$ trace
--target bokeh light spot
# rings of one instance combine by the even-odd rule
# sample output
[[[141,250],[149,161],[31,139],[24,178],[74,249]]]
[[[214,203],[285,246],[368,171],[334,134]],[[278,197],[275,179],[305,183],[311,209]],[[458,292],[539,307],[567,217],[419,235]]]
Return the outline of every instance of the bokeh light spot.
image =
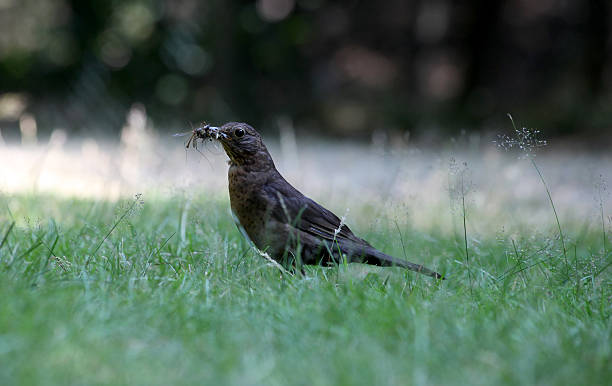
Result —
[[[284,19],[290,14],[293,9],[295,5],[294,0],[258,0],[257,5],[257,9],[258,13],[263,20],[270,22],[276,22],[280,21]]]
[[[99,55],[103,62],[114,69],[119,69],[125,67],[130,61],[132,56],[132,52],[130,47],[126,45],[124,40],[119,37],[113,30],[107,30],[99,37]]]
[[[130,3],[118,8],[116,12],[116,16],[118,20],[119,29],[123,35],[133,43],[144,40],[150,36],[153,30],[154,15],[151,9],[145,5],[140,3]]]
[[[212,66],[212,59],[210,55],[199,46],[194,44],[187,44],[182,46],[177,55],[177,63],[182,71],[190,75],[199,75],[204,73]]]

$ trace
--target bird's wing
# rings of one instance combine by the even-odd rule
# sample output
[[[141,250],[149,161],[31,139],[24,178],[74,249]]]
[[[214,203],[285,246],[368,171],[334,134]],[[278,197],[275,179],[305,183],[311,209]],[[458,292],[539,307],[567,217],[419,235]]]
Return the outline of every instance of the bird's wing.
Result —
[[[269,215],[277,221],[290,224],[301,231],[320,239],[322,244],[330,246],[326,241],[338,242],[343,252],[349,255],[357,255],[358,258],[351,261],[382,266],[399,266],[437,278],[444,278],[440,274],[418,264],[395,258],[377,250],[364,240],[354,235],[350,229],[335,215],[298,191],[279,175],[279,176],[264,186],[264,192],[268,197],[268,202],[275,202],[274,206],[270,210]]]
[[[354,235],[347,225],[343,224],[340,218],[311,199],[305,196],[281,177],[273,182],[266,185],[266,192],[271,198],[274,197],[278,203],[272,210],[270,215],[280,221],[289,223],[296,228],[317,237],[331,241],[344,239],[355,243],[369,245],[368,243]]]

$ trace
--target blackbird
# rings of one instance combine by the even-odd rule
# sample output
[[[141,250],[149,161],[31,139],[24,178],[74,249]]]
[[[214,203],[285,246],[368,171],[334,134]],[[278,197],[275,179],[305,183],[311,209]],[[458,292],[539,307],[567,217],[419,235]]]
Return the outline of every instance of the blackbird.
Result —
[[[232,214],[240,231],[248,241],[261,251],[266,253],[282,265],[301,267],[301,264],[316,264],[325,265],[337,263],[344,259],[348,262],[355,262],[381,266],[400,266],[439,279],[444,279],[440,274],[421,265],[392,257],[377,250],[364,240],[358,237],[334,214],[300,192],[285,180],[278,171],[259,133],[246,123],[229,122],[220,127],[205,126],[194,130],[188,145],[197,139],[215,139],[221,143],[229,159],[229,192]]]

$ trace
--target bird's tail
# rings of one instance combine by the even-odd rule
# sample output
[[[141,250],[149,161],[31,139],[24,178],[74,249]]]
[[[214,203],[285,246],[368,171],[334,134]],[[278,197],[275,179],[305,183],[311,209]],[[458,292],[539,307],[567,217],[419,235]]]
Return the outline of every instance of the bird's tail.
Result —
[[[382,266],[398,266],[435,278],[445,280],[445,277],[438,273],[423,266],[424,265],[417,264],[404,260],[395,258],[379,251],[374,248],[368,248],[361,251],[361,258],[360,262],[373,265]]]

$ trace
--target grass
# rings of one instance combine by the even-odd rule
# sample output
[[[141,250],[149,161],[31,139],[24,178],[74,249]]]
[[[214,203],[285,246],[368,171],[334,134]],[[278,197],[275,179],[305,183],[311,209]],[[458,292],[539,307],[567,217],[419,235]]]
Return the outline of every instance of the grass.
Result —
[[[284,275],[249,248],[231,221],[225,198],[202,194],[193,198],[160,199],[143,197],[116,203],[59,198],[42,195],[0,195],[0,364],[0,384],[375,384],[607,384],[612,377],[611,268],[602,270],[612,257],[601,249],[601,228],[585,231],[565,223],[566,234],[578,234],[568,250],[569,268],[554,238],[554,226],[537,234],[501,235],[470,240],[470,270],[466,266],[461,245],[454,236],[419,232],[406,223],[380,222],[378,228],[359,233],[375,245],[398,256],[405,255],[397,241],[399,229],[408,252],[423,256],[417,260],[450,276],[443,283],[396,268],[383,269],[352,265],[331,268],[309,267],[304,275]],[[364,211],[352,208],[354,218]],[[368,222],[355,224],[367,230]]]

